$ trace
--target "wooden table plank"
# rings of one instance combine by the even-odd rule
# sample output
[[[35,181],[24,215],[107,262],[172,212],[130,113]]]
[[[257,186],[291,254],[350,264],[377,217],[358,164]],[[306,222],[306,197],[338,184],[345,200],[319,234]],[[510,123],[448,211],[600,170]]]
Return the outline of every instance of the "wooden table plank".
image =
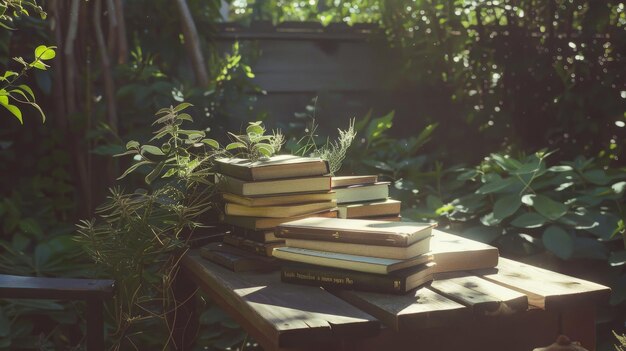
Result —
[[[469,307],[473,310],[474,314],[488,316],[495,316],[508,315],[522,311],[525,311],[528,307],[528,300],[525,294],[512,290],[478,277],[465,275],[465,276],[446,275],[449,277],[441,276],[435,278],[430,288],[451,299]]]
[[[610,289],[602,285],[565,275],[504,258],[500,258],[496,273],[489,272],[483,273],[476,271],[474,273],[481,276],[485,279],[527,295],[529,304],[544,309],[571,307],[580,304],[595,304],[609,299]]]
[[[368,292],[345,290],[340,290],[333,292],[338,296],[377,318],[386,325],[397,331],[402,331],[431,328],[441,326],[450,326],[456,323],[460,323],[471,313],[468,308],[441,295],[423,286],[404,295],[392,295]]]
[[[271,345],[263,345],[274,348],[305,344],[309,342],[322,342],[354,337],[367,337],[376,336],[381,324],[373,317],[320,288],[281,283],[278,272],[264,273],[236,273],[218,266],[200,257],[199,253],[193,250],[183,258],[182,264],[204,291],[213,291],[233,312],[243,316],[257,327]]]

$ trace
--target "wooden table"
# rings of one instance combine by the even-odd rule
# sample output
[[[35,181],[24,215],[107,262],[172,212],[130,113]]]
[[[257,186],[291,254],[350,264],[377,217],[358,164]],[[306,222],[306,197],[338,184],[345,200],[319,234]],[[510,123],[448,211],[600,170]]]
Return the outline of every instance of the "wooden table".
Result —
[[[595,306],[608,300],[610,291],[607,287],[503,258],[496,269],[439,275],[429,286],[421,287],[405,295],[392,295],[353,291],[327,291],[320,288],[280,283],[279,272],[261,273],[235,273],[201,258],[197,250],[192,250],[183,258],[176,288],[177,299],[183,302],[174,322],[175,332],[175,349],[187,349],[198,330],[196,308],[191,297],[198,288],[206,292],[266,350],[404,350],[529,350],[552,343],[558,334],[564,333],[590,350],[595,350]]]

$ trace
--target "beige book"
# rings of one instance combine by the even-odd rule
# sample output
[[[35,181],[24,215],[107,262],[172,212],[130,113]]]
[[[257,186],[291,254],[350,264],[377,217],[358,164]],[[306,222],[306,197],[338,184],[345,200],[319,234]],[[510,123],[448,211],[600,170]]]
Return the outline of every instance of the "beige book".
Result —
[[[338,212],[339,218],[358,218],[380,216],[390,216],[399,214],[401,209],[401,202],[393,199],[387,199],[383,201],[377,201],[349,204],[338,206]]]
[[[333,201],[285,206],[271,206],[253,207],[230,203],[225,204],[225,212],[227,215],[240,216],[266,217],[277,218],[282,218],[291,217],[328,210],[335,208],[337,202]]]
[[[259,206],[274,206],[309,203],[331,201],[336,199],[336,196],[334,192],[317,192],[313,193],[302,193],[281,195],[252,197],[248,196],[242,196],[231,193],[222,193],[223,199],[227,202],[234,203],[246,206],[256,207]]]

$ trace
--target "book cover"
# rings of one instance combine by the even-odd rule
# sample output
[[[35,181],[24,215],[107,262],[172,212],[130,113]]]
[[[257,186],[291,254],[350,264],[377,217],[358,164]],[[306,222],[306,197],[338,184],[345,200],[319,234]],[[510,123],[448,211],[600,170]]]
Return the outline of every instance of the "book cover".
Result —
[[[375,201],[359,203],[346,204],[338,206],[338,218],[358,218],[380,216],[386,216],[399,215],[401,208],[401,202],[393,199],[387,199],[383,201]]]
[[[377,182],[377,183],[366,185],[358,185],[340,188],[334,188],[333,190],[336,194],[337,203],[339,204],[355,202],[361,202],[379,200],[386,200],[389,196],[389,182]]]
[[[386,275],[367,273],[349,270],[313,265],[290,262],[281,265],[281,279],[283,282],[333,288],[367,291],[383,293],[404,293],[419,286],[430,282],[433,278],[433,273],[434,263],[427,263],[390,273]]]
[[[287,238],[317,240],[352,243],[371,245],[406,247],[431,235],[433,228],[437,225],[433,223],[399,222],[381,221],[358,219],[305,218],[300,220],[287,222],[278,225],[276,232],[276,237]]]
[[[221,191],[233,193],[242,196],[252,196],[286,194],[305,192],[330,192],[330,177],[322,176],[299,178],[292,178],[275,180],[255,181],[247,181],[221,174],[216,174],[216,178],[218,186]]]
[[[304,204],[295,204],[287,206],[269,206],[253,207],[230,203],[225,203],[225,212],[227,215],[240,216],[266,217],[275,218],[283,218],[309,214],[332,209],[336,207],[336,203],[333,199],[332,201]]]
[[[225,234],[223,238],[224,243],[238,248],[248,252],[264,256],[271,257],[274,249],[285,245],[281,242],[261,243],[240,237],[235,236],[231,234]]]
[[[312,240],[289,238],[285,240],[285,246],[299,248],[314,250],[356,255],[403,260],[418,256],[430,252],[430,247],[431,235],[406,247],[383,246],[336,242],[332,242],[319,240]]]
[[[224,215],[222,221],[225,223],[252,230],[257,230],[272,229],[281,224],[287,222],[310,217],[316,217],[337,218],[337,211],[327,211],[299,216],[284,218],[250,217],[252,216],[238,216]]]
[[[252,161],[247,159],[233,158],[221,158],[216,160],[217,172],[244,180],[253,181],[287,178],[315,176],[325,175],[329,173],[328,163],[320,158],[310,157],[304,157],[292,155],[276,155],[269,158],[265,158],[257,161]]]
[[[241,250],[235,247],[232,247],[222,243],[210,243],[200,248],[200,254],[203,258],[236,272],[257,271],[266,271],[278,268],[278,263],[276,259],[264,257]]]
[[[359,185],[372,184],[378,182],[378,175],[352,175],[350,176],[333,176],[331,179],[331,185],[333,188],[340,187],[345,187],[355,185]]]
[[[434,272],[438,273],[466,270],[471,270],[492,268],[497,266],[499,258],[499,252],[497,248],[489,245],[462,237],[437,230],[433,230],[433,237],[430,244],[431,250],[434,260],[438,264]]]
[[[254,241],[263,243],[278,242],[284,242],[285,240],[281,238],[277,238],[275,235],[274,230],[271,229],[267,230],[252,230],[241,227],[231,225],[228,229],[229,233],[246,239]]]
[[[332,201],[332,200],[336,200],[336,196],[334,192],[315,192],[311,193],[302,193],[267,196],[258,196],[254,197],[246,196],[242,196],[230,193],[223,193],[222,196],[226,202],[239,204],[241,205],[254,207],[261,206],[275,206],[297,204]]]
[[[394,259],[378,258],[367,256],[352,255],[322,251],[313,250],[289,247],[285,247],[274,248],[273,256],[280,259],[284,260],[336,268],[352,270],[369,273],[384,274],[432,261],[432,255],[428,254],[421,255],[407,260],[398,260]]]

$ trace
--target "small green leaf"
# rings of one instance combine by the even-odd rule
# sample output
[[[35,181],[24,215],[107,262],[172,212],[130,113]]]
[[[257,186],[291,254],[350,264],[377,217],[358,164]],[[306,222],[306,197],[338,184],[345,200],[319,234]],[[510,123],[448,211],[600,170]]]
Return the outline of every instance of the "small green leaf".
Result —
[[[606,174],[604,170],[595,169],[597,170],[591,170],[583,173],[583,177],[590,182],[594,184],[601,185],[605,185],[609,183],[610,179]]]
[[[216,140],[212,139],[203,139],[201,142],[209,146],[210,146],[215,149],[219,149],[219,144]]]
[[[32,67],[42,70],[46,70],[49,66],[45,64],[41,61],[39,60],[35,60],[29,65]]]
[[[161,149],[155,146],[151,145],[145,145],[141,146],[141,152],[142,156],[145,152],[146,153],[158,156],[164,156],[165,154]]]
[[[619,182],[612,185],[611,187],[616,194],[623,194],[626,188],[626,181],[621,181],[623,182]]]
[[[265,131],[264,128],[259,125],[255,124],[251,124],[246,128],[246,132],[248,135],[253,134],[259,135],[263,135]]]
[[[48,47],[44,45],[39,45],[35,50],[35,57],[41,60],[48,60],[53,59],[56,55],[56,53],[54,49],[56,47]]]
[[[150,161],[141,161],[139,162],[134,164],[129,167],[121,176],[116,179],[119,180],[123,178],[130,173],[141,166],[146,165],[154,163]]]
[[[246,148],[246,145],[241,142],[234,142],[229,144],[228,144],[225,149],[228,150],[230,150],[240,148]]]
[[[516,181],[512,178],[507,178],[503,179],[497,179],[487,182],[476,191],[476,193],[480,194],[484,194],[495,193],[507,189],[513,185]]]
[[[574,252],[574,238],[568,233],[560,227],[554,225],[547,228],[546,229],[543,234],[542,239],[544,245],[548,250],[552,252],[558,257],[562,259],[569,259]]]
[[[0,105],[4,106],[10,112],[18,119],[21,124],[23,124],[22,114],[20,109],[17,106],[9,104],[4,102],[4,99],[0,99]],[[7,98],[4,96],[0,98]]]
[[[172,168],[168,170],[163,176],[163,178],[167,178],[172,176],[176,174],[178,170],[176,168]]]
[[[511,225],[520,228],[535,228],[543,226],[546,223],[547,219],[539,214],[532,212],[528,212],[530,213],[525,213],[519,216],[512,221],[511,220]]]
[[[187,108],[188,107],[193,106],[193,105],[189,103],[184,102],[174,107],[173,111],[175,112],[179,112]]]
[[[552,220],[556,220],[562,216],[567,212],[567,207],[562,203],[553,200],[546,196],[542,195],[536,195],[533,199],[533,208],[542,215]]]
[[[146,175],[145,180],[146,184],[151,184],[159,175],[163,169],[165,165],[164,161],[158,163],[152,171]]]
[[[139,147],[139,142],[132,140],[128,142],[127,141],[126,148],[127,150],[134,149],[140,148]]]
[[[494,205],[493,213],[495,218],[502,220],[514,214],[518,210],[521,205],[521,200],[519,194],[509,194],[503,196],[496,201]]]

